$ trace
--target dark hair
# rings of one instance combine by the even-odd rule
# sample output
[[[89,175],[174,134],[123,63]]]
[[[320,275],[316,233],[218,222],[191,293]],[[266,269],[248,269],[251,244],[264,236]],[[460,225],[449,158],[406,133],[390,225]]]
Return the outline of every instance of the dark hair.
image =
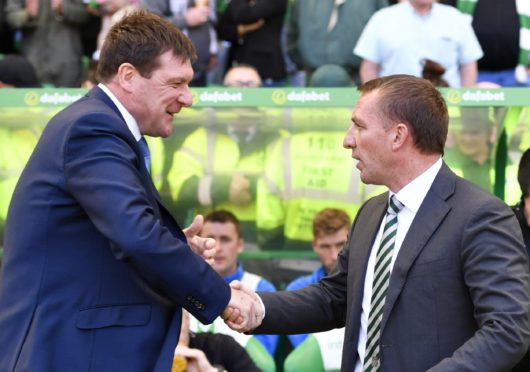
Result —
[[[520,160],[518,170],[518,174],[517,178],[520,186],[523,198],[526,198],[530,193],[530,147],[523,154]]]
[[[98,64],[97,77],[99,81],[106,82],[116,74],[120,65],[124,63],[130,63],[138,70],[143,77],[149,78],[151,74],[159,65],[158,57],[171,49],[174,55],[184,61],[189,59],[192,63],[196,58],[196,52],[192,43],[177,27],[167,20],[155,14],[142,10],[137,10],[127,15],[113,26],[106,37],[102,48]]]
[[[431,82],[424,79],[408,75],[392,75],[371,80],[358,87],[359,92],[366,94],[376,90],[379,98],[378,108],[382,117],[389,121],[389,125],[401,122],[406,124],[410,129],[416,146],[421,152],[426,154],[443,153],[448,131],[448,112],[444,98]]]
[[[231,223],[235,225],[236,231],[238,236],[241,236],[240,222],[234,214],[228,211],[224,210],[217,210],[208,214],[204,219],[204,223],[208,222],[217,223]]]
[[[442,65],[436,62],[429,59],[425,59],[421,62],[423,63],[422,76],[423,78],[428,80],[434,85],[438,87],[450,87],[446,80],[442,78],[442,77],[446,70]]]
[[[315,238],[324,235],[330,235],[335,233],[344,228],[350,229],[351,222],[350,218],[346,212],[340,209],[334,208],[327,208],[322,210],[314,217],[313,222],[313,235]]]

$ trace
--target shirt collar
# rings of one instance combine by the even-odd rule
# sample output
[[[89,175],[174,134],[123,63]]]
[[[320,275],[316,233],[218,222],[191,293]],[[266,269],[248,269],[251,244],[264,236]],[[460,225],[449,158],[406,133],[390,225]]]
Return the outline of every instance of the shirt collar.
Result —
[[[234,280],[239,280],[240,282],[243,276],[244,272],[241,262],[238,262],[237,268],[235,272],[232,274],[224,277],[225,281],[229,283]]]
[[[139,127],[135,119],[111,91],[108,87],[101,83],[99,83],[98,86],[112,101],[118,109],[120,113],[124,119],[130,131],[136,140],[136,142],[140,140],[142,136],[140,132]]]
[[[442,165],[442,159],[440,158],[424,172],[400,190],[396,195],[398,200],[406,207],[414,213],[418,211],[423,201]],[[390,192],[389,198],[395,193]]]
[[[313,275],[317,282],[321,280],[320,279],[327,275],[326,271],[323,265],[318,269],[318,270],[314,272],[314,275]]]
[[[408,10],[408,11],[416,16],[423,18],[428,17],[432,14],[434,7],[438,5],[436,1],[431,4],[431,8],[430,9],[426,14],[422,15],[420,15],[408,0],[403,2],[403,6],[405,6]]]

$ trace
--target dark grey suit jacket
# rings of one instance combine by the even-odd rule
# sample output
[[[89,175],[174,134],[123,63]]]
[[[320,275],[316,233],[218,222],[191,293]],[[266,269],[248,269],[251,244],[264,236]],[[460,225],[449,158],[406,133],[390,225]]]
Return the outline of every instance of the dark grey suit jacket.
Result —
[[[528,257],[524,248],[519,227],[513,214],[503,202],[457,176],[444,164],[424,200],[405,238],[393,268],[382,321],[381,354],[382,371],[418,372],[423,371],[507,371],[524,355],[530,341],[530,283]],[[366,202],[360,210],[353,225],[346,248],[340,255],[335,271],[319,283],[297,291],[272,293],[260,293],[266,307],[266,317],[256,333],[308,333],[346,326],[342,363],[342,371],[352,371],[356,363],[364,282],[368,258],[378,229],[385,212],[388,196],[387,192]]]

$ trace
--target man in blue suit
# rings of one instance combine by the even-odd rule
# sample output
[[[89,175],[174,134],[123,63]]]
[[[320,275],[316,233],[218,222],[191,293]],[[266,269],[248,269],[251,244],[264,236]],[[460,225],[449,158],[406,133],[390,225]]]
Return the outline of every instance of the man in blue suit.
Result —
[[[259,293],[266,309],[266,315],[256,333],[297,333],[321,331],[345,326],[341,369],[345,372],[373,372],[476,371],[487,372],[508,371],[524,356],[530,341],[530,282],[528,256],[523,246],[521,232],[514,215],[503,202],[453,173],[442,161],[448,126],[447,108],[442,96],[429,81],[406,75],[395,75],[369,81],[358,88],[361,93],[353,111],[352,123],[343,143],[356,161],[363,183],[386,185],[389,191],[367,201],[358,212],[344,249],[339,256],[336,268],[319,282],[296,291]]]
[[[198,220],[184,233],[162,204],[150,177],[147,146],[143,146],[143,135],[167,137],[171,134],[173,115],[193,103],[188,85],[194,75],[190,64],[195,57],[193,45],[175,26],[155,15],[140,11],[126,17],[112,28],[102,49],[98,72],[101,83],[84,97],[55,116],[46,127],[16,187],[8,214],[5,238],[5,254],[0,280],[0,371],[170,371],[184,307],[202,322],[211,322],[219,315],[238,324],[243,331],[247,320],[242,314],[255,315],[242,293],[234,291],[203,259],[212,257],[212,242],[193,235],[202,226]]]

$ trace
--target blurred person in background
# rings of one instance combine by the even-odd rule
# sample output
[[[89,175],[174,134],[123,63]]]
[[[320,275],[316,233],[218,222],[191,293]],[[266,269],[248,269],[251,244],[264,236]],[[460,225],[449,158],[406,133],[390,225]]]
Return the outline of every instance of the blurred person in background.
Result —
[[[99,6],[97,11],[101,18],[101,26],[97,35],[96,45],[96,49],[92,57],[93,60],[97,61],[106,36],[112,26],[127,14],[137,9],[136,0],[106,0]]]
[[[188,312],[184,310],[182,315],[182,322],[178,344],[175,350],[173,367],[171,372],[219,372],[223,371],[238,372],[260,372],[244,348],[231,336],[223,334],[216,334],[205,332],[194,332],[190,331],[190,316]]]
[[[389,5],[387,0],[294,0],[291,4],[287,27],[286,44],[286,50],[289,57],[299,69],[305,71],[308,77],[319,67],[326,64],[335,64],[345,69],[355,83],[359,83],[359,67],[362,60],[352,52],[363,29],[371,16],[378,10]]]
[[[458,109],[459,115],[450,119],[450,133],[454,138],[454,144],[446,144],[444,159],[456,174],[474,183],[486,191],[493,192],[493,176],[494,172],[493,155],[494,145],[496,141],[498,132],[498,125],[492,109],[487,107],[462,107]]]
[[[216,4],[216,0],[141,0],[141,5],[146,9],[154,13],[165,17],[183,31],[192,41],[197,51],[197,58],[193,64],[194,75],[191,86],[198,86],[202,87],[207,85],[207,73],[216,63],[218,50],[217,35],[215,29],[217,21]]]
[[[0,0],[0,54],[10,54],[16,52],[15,39],[15,30],[11,27],[7,21],[6,13],[4,9],[7,2],[7,0]]]
[[[216,272],[224,278],[227,283],[237,280],[243,283],[254,290],[272,292],[277,291],[272,283],[266,279],[256,274],[246,271],[237,257],[245,250],[245,242],[241,235],[241,226],[236,216],[228,211],[222,210],[216,210],[205,216],[204,223],[199,235],[204,238],[213,238],[216,242],[216,252],[212,266]],[[232,330],[219,317],[210,325],[201,325],[197,319],[192,318],[191,330],[196,331],[207,331],[217,333],[222,333],[230,335],[244,347],[246,346],[252,336],[238,333]],[[278,341],[278,335],[256,335],[255,337],[263,346],[272,357],[274,355]]]
[[[479,43],[467,18],[459,11],[449,6],[440,4],[433,0],[407,0],[379,11],[373,15],[363,31],[353,52],[363,59],[360,69],[360,76],[363,83],[374,78],[396,74],[407,74],[422,77],[423,60],[428,59],[442,65],[447,70],[442,77],[451,87],[472,86],[476,84],[477,74],[477,61],[483,54]]]
[[[220,39],[227,41],[231,44],[226,69],[242,64],[253,66],[258,72],[265,87],[284,85],[286,76],[285,63],[282,52],[281,43],[281,34],[284,17],[287,7],[287,0],[230,0],[224,10],[220,15],[217,30]]]
[[[21,52],[35,67],[40,82],[58,87],[78,87],[81,81],[83,52],[80,33],[82,25],[89,20],[89,14],[82,0],[8,0],[5,9],[7,20],[12,27],[21,31]]]
[[[205,214],[218,209],[228,210],[236,216],[241,223],[242,234],[248,246],[252,245],[256,247],[256,186],[264,167],[264,153],[268,144],[280,135],[269,116],[270,110],[246,108],[217,109],[211,116],[212,120],[188,135],[179,150],[175,152],[168,178],[173,199],[182,211],[187,209],[188,213],[177,216],[184,222],[197,213]],[[232,67],[225,75],[224,82],[226,87],[255,88],[261,86],[262,80],[254,67],[246,65]],[[186,164],[185,170],[180,164]]]
[[[318,282],[325,276],[331,273],[336,264],[338,256],[346,244],[351,222],[349,215],[344,210],[333,208],[328,208],[319,212],[315,217],[313,221],[313,237],[312,246],[313,250],[319,258],[321,266],[311,274],[299,277],[287,285],[286,290],[296,290]],[[287,336],[295,348],[307,338],[308,334],[296,334]]]
[[[489,82],[504,86],[530,86],[529,74],[530,70],[530,0],[440,0],[440,3],[451,5],[456,7],[470,18],[473,29],[484,52],[484,56],[478,60],[478,82]]]

